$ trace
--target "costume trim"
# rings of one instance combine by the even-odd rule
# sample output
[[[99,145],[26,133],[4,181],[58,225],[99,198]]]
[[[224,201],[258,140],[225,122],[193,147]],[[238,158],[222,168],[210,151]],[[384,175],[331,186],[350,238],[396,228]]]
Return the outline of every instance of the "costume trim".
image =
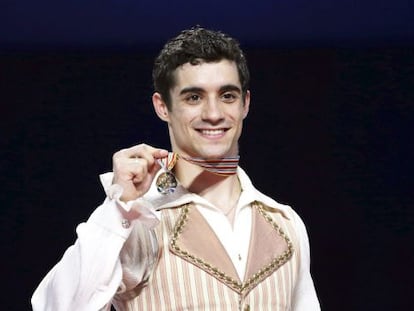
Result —
[[[269,263],[264,265],[256,272],[246,280],[242,282],[230,276],[225,272],[206,261],[202,258],[200,258],[179,246],[178,240],[189,219],[189,212],[193,205],[191,204],[186,204],[182,206],[180,214],[174,226],[173,231],[170,237],[170,250],[178,256],[202,269],[222,282],[242,296],[246,295],[251,290],[267,277],[288,261],[292,257],[294,250],[292,242],[286,234],[265,209],[262,203],[256,201],[252,203],[252,207],[257,209],[259,213],[273,228],[280,237],[286,242],[287,248],[279,255],[271,259]]]

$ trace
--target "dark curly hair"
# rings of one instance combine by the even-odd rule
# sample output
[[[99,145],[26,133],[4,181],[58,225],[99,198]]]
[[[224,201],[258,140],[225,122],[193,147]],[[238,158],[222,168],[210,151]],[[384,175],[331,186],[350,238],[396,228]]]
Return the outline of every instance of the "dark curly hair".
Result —
[[[202,62],[216,62],[224,59],[234,61],[237,66],[243,97],[248,89],[250,76],[245,56],[239,45],[238,41],[219,31],[213,31],[198,26],[187,30],[184,30],[177,36],[166,43],[160,53],[155,60],[152,76],[153,76],[154,90],[160,93],[168,108],[171,109],[171,105],[170,90],[175,86],[174,75],[175,69],[184,64],[188,63],[196,65]]]

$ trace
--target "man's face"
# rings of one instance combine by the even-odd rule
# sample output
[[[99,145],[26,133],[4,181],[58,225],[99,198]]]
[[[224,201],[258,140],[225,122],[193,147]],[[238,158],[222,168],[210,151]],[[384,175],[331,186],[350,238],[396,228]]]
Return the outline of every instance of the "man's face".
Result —
[[[241,134],[243,119],[247,116],[250,100],[250,95],[248,91],[243,101],[241,88],[236,63],[226,60],[217,62],[194,65],[187,63],[177,68],[175,72],[175,85],[171,90],[171,110],[167,109],[159,96],[157,105],[157,99],[154,100],[154,106],[159,116],[168,123],[171,142],[173,151],[182,155],[207,158],[218,158],[228,156],[234,156],[238,154],[238,140]],[[154,95],[153,99],[158,96]]]

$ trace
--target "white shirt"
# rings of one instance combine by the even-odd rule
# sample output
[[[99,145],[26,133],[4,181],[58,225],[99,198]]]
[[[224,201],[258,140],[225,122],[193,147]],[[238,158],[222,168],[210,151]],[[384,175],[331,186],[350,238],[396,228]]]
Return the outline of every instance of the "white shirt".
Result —
[[[113,173],[101,174],[101,181],[107,195],[105,202],[95,210],[86,223],[81,223],[76,229],[78,237],[74,245],[68,248],[63,257],[44,278],[32,296],[33,311],[94,310],[110,310],[111,300],[121,285],[134,287],[148,277],[156,256],[156,242],[151,234],[147,234],[150,247],[144,254],[130,254],[132,260],[141,263],[132,265],[128,274],[123,271],[119,256],[123,246],[135,236],[130,233],[140,227],[142,232],[148,232],[159,223],[160,211],[165,208],[193,202],[205,218],[220,240],[232,260],[241,279],[244,276],[251,232],[251,214],[250,203],[258,201],[281,212],[287,217],[295,217],[299,225],[297,229],[300,240],[302,263],[292,310],[297,311],[320,310],[309,268],[310,263],[308,238],[305,227],[297,214],[288,206],[279,204],[256,189],[244,171],[239,167],[237,173],[243,191],[238,202],[233,228],[222,211],[198,195],[189,192],[179,185],[174,193],[167,195],[159,194],[153,185],[148,193],[141,198],[125,203],[119,200],[122,194],[122,188],[117,185],[111,185]],[[131,211],[131,206],[139,204],[141,213],[138,217]]]

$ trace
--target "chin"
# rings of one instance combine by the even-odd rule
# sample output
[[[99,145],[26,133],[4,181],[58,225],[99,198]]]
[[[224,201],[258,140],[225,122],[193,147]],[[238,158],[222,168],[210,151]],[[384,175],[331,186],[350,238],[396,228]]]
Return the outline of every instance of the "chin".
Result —
[[[239,153],[235,152],[229,152],[228,150],[224,151],[217,151],[215,152],[211,150],[210,151],[200,154],[200,157],[208,159],[217,159],[231,156],[235,156]]]
[[[210,159],[217,159],[232,156],[238,155],[238,148],[233,146],[213,145],[204,145],[196,146],[188,150],[182,149],[177,152],[188,156],[199,158]]]

